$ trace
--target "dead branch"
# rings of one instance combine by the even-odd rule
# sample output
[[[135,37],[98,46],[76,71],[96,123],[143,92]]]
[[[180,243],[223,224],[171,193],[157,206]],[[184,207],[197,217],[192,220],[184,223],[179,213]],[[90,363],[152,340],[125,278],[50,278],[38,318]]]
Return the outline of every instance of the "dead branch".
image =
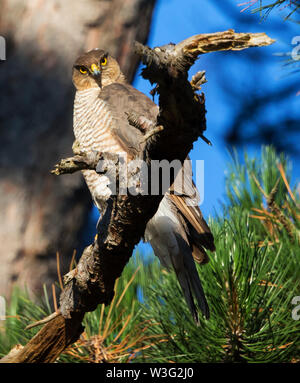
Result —
[[[43,324],[45,324],[51,321],[60,314],[59,312],[55,312],[51,314],[50,315],[43,319],[33,323],[29,325],[24,329],[27,330],[28,330],[35,327],[39,326]]]
[[[120,276],[136,245],[144,233],[147,222],[155,213],[163,195],[113,195],[108,201],[106,209],[98,226],[97,240],[85,249],[75,271],[68,274],[60,300],[59,315],[45,325],[30,342],[8,360],[15,363],[27,362],[53,362],[66,347],[77,340],[83,329],[81,323],[85,313],[93,310],[101,303],[109,304],[113,298],[115,280]],[[236,50],[272,44],[274,41],[264,34],[236,33],[231,30],[223,32],[194,36],[176,45],[172,44],[152,49],[136,42],[134,49],[146,66],[142,76],[157,85],[156,90],[159,96],[160,111],[157,121],[157,126],[162,128],[155,130],[155,134],[148,136],[142,156],[146,161],[166,159],[170,161],[175,159],[184,160],[192,148],[193,143],[202,136],[206,128],[204,95],[196,95],[195,90],[187,78],[187,72],[200,54],[223,50]],[[60,162],[54,170],[54,174],[63,174],[85,169],[96,169],[99,154],[90,158],[85,158],[76,156]],[[201,84],[203,73],[196,83]]]
[[[81,153],[72,157],[66,158],[67,159],[62,159],[59,163],[55,165],[51,173],[57,175],[67,174],[71,174],[77,171],[86,169],[95,170],[98,163],[103,157],[102,153],[94,152],[88,155],[84,153]]]
[[[176,45],[176,50],[183,50],[185,54],[191,55],[195,58],[202,54],[219,51],[230,50],[241,50],[253,47],[260,47],[273,44],[276,40],[271,39],[264,33],[237,33],[232,29],[226,30],[228,31],[206,34],[202,34],[193,36]]]

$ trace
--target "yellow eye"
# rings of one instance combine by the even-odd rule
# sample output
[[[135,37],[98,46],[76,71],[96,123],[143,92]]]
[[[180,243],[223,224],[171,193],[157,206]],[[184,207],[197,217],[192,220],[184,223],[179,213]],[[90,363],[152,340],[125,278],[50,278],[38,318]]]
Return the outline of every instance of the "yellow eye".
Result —
[[[104,66],[107,64],[107,58],[105,57],[101,59],[100,63],[103,67]]]
[[[87,73],[87,71],[84,67],[80,67],[79,71],[80,69],[80,73],[85,74]]]

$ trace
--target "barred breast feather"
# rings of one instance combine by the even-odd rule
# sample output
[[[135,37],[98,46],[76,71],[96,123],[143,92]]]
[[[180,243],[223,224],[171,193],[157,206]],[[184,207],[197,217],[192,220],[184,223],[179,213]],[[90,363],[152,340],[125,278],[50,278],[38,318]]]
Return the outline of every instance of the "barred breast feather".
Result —
[[[84,152],[97,151],[115,153],[122,153],[124,151],[116,138],[112,135],[113,119],[105,101],[99,97],[100,90],[98,87],[76,92],[74,104],[73,125],[75,137],[80,146],[80,150]],[[106,199],[110,196],[110,191],[107,186],[109,181],[106,176],[97,174],[94,170],[84,170],[82,172],[96,204],[100,209],[100,205],[96,201]]]

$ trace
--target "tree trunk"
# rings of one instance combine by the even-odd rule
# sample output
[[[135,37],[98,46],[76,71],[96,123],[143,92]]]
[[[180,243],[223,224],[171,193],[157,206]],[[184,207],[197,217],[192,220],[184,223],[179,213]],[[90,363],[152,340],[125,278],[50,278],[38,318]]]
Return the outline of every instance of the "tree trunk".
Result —
[[[80,174],[56,178],[50,172],[57,160],[70,155],[73,141],[72,112],[74,92],[71,79],[72,65],[77,56],[83,51],[98,47],[109,51],[119,62],[128,79],[132,81],[138,62],[138,57],[134,56],[131,47],[133,40],[146,42],[155,0],[88,0],[80,1],[38,0],[32,1],[10,0],[0,0],[0,35],[5,37],[7,46],[6,61],[1,62],[0,81],[0,140],[1,144],[0,159],[0,240],[1,244],[0,295],[9,295],[13,282],[27,285],[32,292],[40,292],[43,283],[49,284],[57,280],[56,265],[56,251],[60,253],[62,273],[68,267],[73,250],[79,246],[82,232],[92,205],[89,193]]]

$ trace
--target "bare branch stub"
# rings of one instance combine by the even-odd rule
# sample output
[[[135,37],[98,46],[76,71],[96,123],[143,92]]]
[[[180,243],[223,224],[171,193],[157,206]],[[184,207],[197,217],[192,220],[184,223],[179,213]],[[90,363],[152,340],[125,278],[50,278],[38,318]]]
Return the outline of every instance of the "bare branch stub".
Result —
[[[55,165],[53,170],[51,172],[52,174],[57,175],[67,174],[71,174],[78,171],[88,169],[92,170],[96,169],[98,163],[103,157],[102,153],[93,152],[88,155],[84,154],[77,155],[64,159],[62,159],[59,163]]]
[[[183,41],[176,45],[176,51],[182,50],[185,55],[192,56],[194,60],[198,58],[199,55],[212,52],[231,50],[236,51],[254,47],[268,46],[276,42],[264,33],[237,33],[232,29],[229,30],[222,32],[195,35]]]
[[[53,362],[67,346],[77,340],[82,330],[81,322],[85,312],[94,310],[99,303],[109,304],[113,296],[115,279],[120,276],[136,245],[144,233],[145,227],[150,218],[154,215],[163,196],[141,195],[115,195],[110,198],[105,211],[98,226],[98,239],[85,249],[75,271],[68,275],[65,287],[60,298],[60,314],[45,325],[31,341],[11,358],[9,362]],[[166,159],[170,161],[177,159],[184,160],[197,139],[202,136],[206,128],[204,96],[195,97],[195,90],[188,80],[187,72],[199,55],[204,53],[221,50],[237,50],[257,46],[270,45],[273,41],[263,34],[236,34],[231,30],[219,33],[194,36],[176,45],[172,44],[152,49],[136,43],[135,49],[146,66],[142,74],[149,82],[157,84],[156,91],[159,96],[160,110],[156,125],[163,128],[157,130],[147,140],[143,156],[148,161]],[[56,169],[55,174],[71,173],[83,169],[95,169],[97,164],[89,159],[74,156],[66,165],[61,163]]]

